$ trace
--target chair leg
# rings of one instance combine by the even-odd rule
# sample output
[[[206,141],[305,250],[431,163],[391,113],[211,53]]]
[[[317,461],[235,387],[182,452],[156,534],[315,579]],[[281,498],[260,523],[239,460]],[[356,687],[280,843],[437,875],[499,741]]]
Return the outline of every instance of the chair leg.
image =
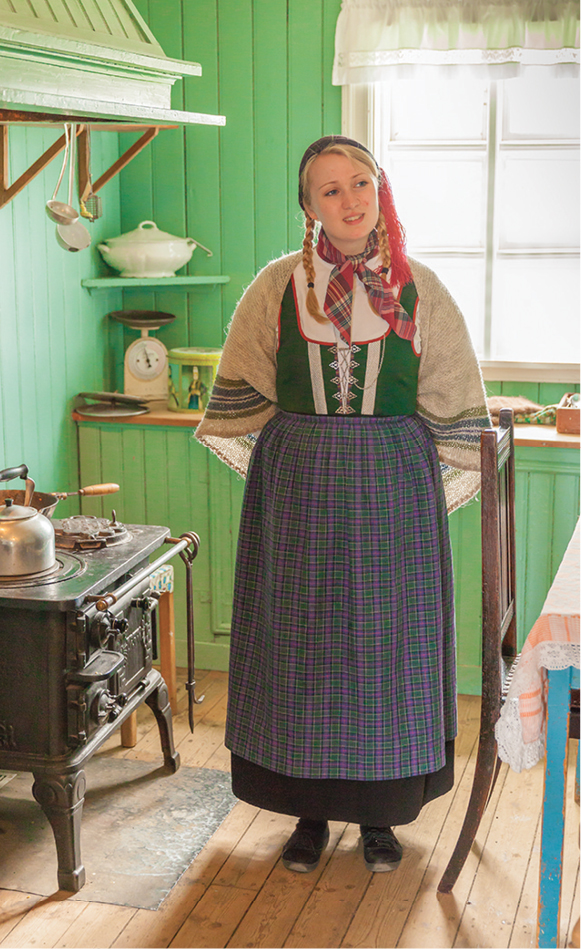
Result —
[[[493,732],[480,738],[474,777],[470,798],[462,828],[453,853],[438,886],[438,893],[450,893],[466,861],[477,832],[489,798],[495,777],[494,773],[497,766],[497,746]]]

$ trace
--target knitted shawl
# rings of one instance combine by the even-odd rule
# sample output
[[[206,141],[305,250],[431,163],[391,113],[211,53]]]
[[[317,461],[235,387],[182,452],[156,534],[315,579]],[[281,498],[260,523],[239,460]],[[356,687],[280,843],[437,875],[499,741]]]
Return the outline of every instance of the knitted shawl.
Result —
[[[440,459],[449,513],[476,495],[480,484],[480,432],[490,424],[481,372],[464,319],[454,300],[436,275],[420,262],[408,259],[419,298],[417,323],[421,337],[421,353],[418,384],[417,413],[432,434]],[[242,296],[232,319],[209,403],[195,433],[196,438],[244,477],[257,434],[277,410],[276,371],[277,331],[281,302],[290,277],[302,258],[302,251],[273,260],[257,276]]]

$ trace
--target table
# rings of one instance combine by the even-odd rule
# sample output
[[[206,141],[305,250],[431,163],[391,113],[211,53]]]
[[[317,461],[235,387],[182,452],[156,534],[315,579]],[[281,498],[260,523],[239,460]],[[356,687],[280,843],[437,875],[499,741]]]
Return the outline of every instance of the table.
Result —
[[[495,730],[499,756],[517,772],[533,766],[545,756],[545,781],[541,851],[541,873],[538,918],[538,945],[544,947],[558,947],[563,837],[569,713],[571,688],[579,688],[579,644],[580,640],[579,571],[580,527],[578,523],[540,615],[527,638],[498,723]]]

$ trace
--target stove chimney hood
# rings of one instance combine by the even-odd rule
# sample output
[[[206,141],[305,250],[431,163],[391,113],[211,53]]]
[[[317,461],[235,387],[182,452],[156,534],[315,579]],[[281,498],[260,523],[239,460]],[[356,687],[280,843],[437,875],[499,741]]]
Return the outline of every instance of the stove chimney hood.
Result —
[[[157,125],[225,125],[224,116],[171,110],[171,88],[176,80],[186,76],[201,76],[201,65],[168,58],[139,13],[131,0],[38,0],[0,0],[0,109],[7,120],[11,114],[16,121],[44,119],[44,121],[83,120]]]

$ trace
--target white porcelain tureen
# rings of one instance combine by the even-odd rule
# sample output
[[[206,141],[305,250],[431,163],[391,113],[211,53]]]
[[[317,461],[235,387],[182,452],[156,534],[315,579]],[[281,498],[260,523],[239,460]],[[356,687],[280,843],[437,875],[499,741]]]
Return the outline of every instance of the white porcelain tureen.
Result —
[[[121,277],[171,277],[189,261],[197,245],[212,256],[212,252],[191,238],[181,238],[159,230],[154,221],[142,221],[137,228],[118,237],[105,240],[98,248],[106,262],[113,268],[119,271]]]

